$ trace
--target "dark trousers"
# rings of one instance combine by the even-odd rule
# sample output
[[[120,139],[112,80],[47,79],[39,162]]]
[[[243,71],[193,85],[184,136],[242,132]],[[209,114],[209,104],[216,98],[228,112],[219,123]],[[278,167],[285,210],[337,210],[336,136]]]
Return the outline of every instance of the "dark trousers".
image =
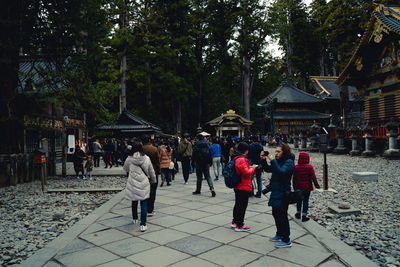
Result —
[[[202,177],[204,173],[205,180],[206,179],[209,186],[210,190],[214,190],[213,183],[211,178],[209,168],[210,170],[209,164],[204,164],[206,165],[196,165],[196,173],[197,179],[196,188],[196,192],[201,192],[202,181]]]
[[[297,213],[299,213],[301,212],[301,208],[303,205],[302,214],[303,216],[307,216],[307,215],[309,204],[310,191],[304,191],[302,192],[303,196],[303,200],[298,202],[297,205]]]
[[[147,221],[147,199],[145,200],[140,200],[141,212],[140,225],[146,225]],[[138,219],[138,213],[137,211],[138,201],[132,201],[131,207],[132,211],[132,216],[134,220]]]
[[[94,167],[99,167],[100,161],[100,157],[101,153],[97,152],[95,153],[94,154]]]
[[[161,178],[163,182],[166,181],[168,185],[171,181],[171,172],[169,168],[162,168],[161,171]]]
[[[158,175],[156,179],[157,181],[157,182],[153,184],[150,185],[150,196],[148,200],[148,213],[152,213],[154,210],[154,205],[156,197],[156,192],[158,184]]]
[[[288,205],[282,204],[283,207],[277,208],[273,207],[272,210],[272,214],[274,218],[276,227],[277,229],[276,235],[281,237],[283,242],[289,242],[290,240],[289,235],[290,237],[290,229],[288,217],[287,215]]]
[[[184,181],[187,182],[189,177],[190,167],[190,158],[188,157],[183,157],[181,162],[182,164],[182,169]]]
[[[238,227],[242,227],[244,223],[244,219],[246,210],[247,209],[250,192],[241,190],[234,189],[235,195],[235,203],[233,211],[233,221],[237,226]]]

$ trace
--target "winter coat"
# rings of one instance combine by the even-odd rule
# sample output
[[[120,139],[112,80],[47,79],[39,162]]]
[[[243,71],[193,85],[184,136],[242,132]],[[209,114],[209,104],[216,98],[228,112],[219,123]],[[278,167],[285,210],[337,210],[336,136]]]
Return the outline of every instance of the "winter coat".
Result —
[[[150,144],[146,144],[144,145],[143,146],[143,150],[146,155],[150,158],[152,165],[156,175],[158,175],[161,173],[160,166],[160,156],[157,148]]]
[[[203,140],[199,140],[201,141],[196,142],[193,148],[192,160],[198,165],[196,166],[203,166],[208,165],[206,164],[212,165],[212,157],[210,147],[207,141]]]
[[[149,157],[145,155],[141,155],[139,151],[130,156],[125,161],[123,168],[124,171],[129,173],[127,183],[125,190],[125,198],[126,198],[132,201],[143,200],[148,199],[150,195],[150,183],[156,183],[156,176]]]
[[[287,202],[283,201],[284,193],[291,190],[291,179],[294,169],[294,163],[292,159],[282,160],[277,161],[276,159],[271,160],[271,165],[269,165],[264,161],[262,162],[264,170],[268,172],[273,172],[270,180],[271,190],[270,198],[268,204],[270,206],[277,208],[285,208],[286,203]]]
[[[295,169],[293,175],[293,186],[294,190],[299,189],[303,191],[312,191],[313,187],[312,182],[316,188],[320,188],[320,186],[316,178],[315,173],[313,167],[309,162],[310,162],[310,157],[308,153],[306,152],[300,152],[298,160],[298,164],[295,167]]]
[[[96,153],[100,153],[102,152],[102,148],[100,144],[100,142],[99,144],[96,140],[94,143],[93,141],[93,152]]]
[[[193,148],[191,142],[190,142],[185,138],[179,143],[178,148],[178,154],[183,158],[190,158],[192,156]]]
[[[239,155],[234,158],[235,162],[235,168],[236,172],[240,175],[241,179],[240,183],[235,187],[235,189],[240,190],[251,192],[252,191],[252,187],[251,176],[255,173],[255,169],[254,168],[250,166],[249,160],[247,159],[247,155]]]
[[[168,152],[165,146],[163,144],[160,148],[160,165],[161,169],[168,168],[169,168],[171,160],[172,153],[173,151],[172,149]]]
[[[212,157],[221,157],[222,153],[221,150],[221,146],[218,144],[213,144],[210,146]]]

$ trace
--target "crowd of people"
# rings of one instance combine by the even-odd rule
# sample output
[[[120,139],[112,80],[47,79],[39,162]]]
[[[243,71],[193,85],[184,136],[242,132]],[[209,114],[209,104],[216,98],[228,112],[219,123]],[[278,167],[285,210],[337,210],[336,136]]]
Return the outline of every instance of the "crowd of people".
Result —
[[[295,157],[288,144],[278,138],[278,142],[270,146],[275,148],[274,156],[263,149],[269,139],[256,136],[242,138],[218,137],[203,136],[199,133],[194,139],[187,133],[181,138],[158,138],[152,139],[147,135],[129,140],[107,139],[102,142],[96,140],[90,144],[85,168],[83,168],[83,161],[86,156],[82,149],[76,147],[74,164],[77,177],[81,171],[83,177],[91,178],[91,169],[100,167],[100,158],[104,161],[105,168],[121,165],[128,176],[126,188],[126,198],[131,201],[133,223],[138,223],[138,205],[140,201],[140,231],[147,231],[147,216],[155,216],[154,205],[158,186],[171,186],[178,171],[178,160],[182,164],[183,183],[187,185],[191,172],[196,174],[196,188],[192,195],[201,194],[203,180],[207,181],[211,197],[215,197],[216,193],[213,182],[219,181],[224,168],[233,159],[235,163],[235,169],[240,178],[239,183],[234,187],[235,199],[231,226],[236,232],[251,231],[250,227],[245,225],[245,216],[249,197],[261,198],[261,195],[271,192],[268,203],[271,207],[277,231],[275,236],[270,238],[277,248],[291,247],[289,222],[287,213],[289,204],[286,198],[286,193],[292,188],[301,190],[303,194],[302,200],[297,203],[297,211],[294,217],[305,222],[309,220],[307,216],[309,197],[314,185],[316,189],[320,187],[311,164],[309,154],[305,152],[300,153],[297,165],[295,167]],[[263,171],[272,173],[268,184],[264,187],[262,177]]]

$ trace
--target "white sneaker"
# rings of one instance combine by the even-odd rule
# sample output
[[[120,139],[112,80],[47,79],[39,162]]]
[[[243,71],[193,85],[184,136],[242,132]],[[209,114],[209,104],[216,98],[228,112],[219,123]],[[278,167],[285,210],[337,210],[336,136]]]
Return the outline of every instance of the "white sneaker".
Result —
[[[189,182],[185,182],[184,185],[187,185],[188,183]]]
[[[75,178],[79,180],[79,176],[78,176]]]
[[[133,224],[137,224],[138,220],[137,219],[133,219]]]
[[[82,180],[83,178],[83,180],[87,180],[86,176],[83,176]]]
[[[153,212],[149,213],[148,214],[149,217],[151,217],[155,215],[156,214],[153,210]]]
[[[141,225],[140,227],[140,231],[143,232],[145,232],[147,229],[147,225]]]

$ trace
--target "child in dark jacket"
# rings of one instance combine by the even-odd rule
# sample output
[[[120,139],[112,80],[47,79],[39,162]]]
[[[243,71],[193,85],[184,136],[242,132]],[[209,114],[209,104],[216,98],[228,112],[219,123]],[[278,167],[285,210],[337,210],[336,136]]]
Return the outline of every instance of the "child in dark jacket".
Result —
[[[309,164],[310,160],[310,155],[306,152],[300,152],[298,160],[298,163],[295,168],[293,175],[293,187],[296,191],[298,189],[302,191],[304,197],[303,200],[297,203],[297,211],[295,215],[296,219],[300,219],[301,208],[303,205],[302,216],[302,221],[304,222],[309,220],[309,217],[307,217],[309,202],[310,193],[313,189],[313,183],[316,188],[321,188],[316,178],[313,166]]]

